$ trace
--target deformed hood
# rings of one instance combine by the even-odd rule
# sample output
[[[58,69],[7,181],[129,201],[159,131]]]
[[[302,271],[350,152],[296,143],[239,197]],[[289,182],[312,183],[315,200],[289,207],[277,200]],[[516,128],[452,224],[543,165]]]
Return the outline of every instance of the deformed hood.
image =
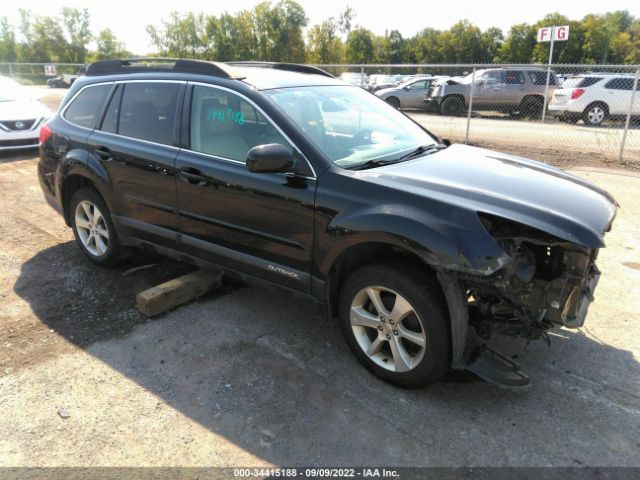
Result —
[[[590,248],[604,247],[603,234],[609,229],[615,215],[617,205],[611,195],[587,181],[546,164],[519,157],[479,148],[461,145],[452,145],[447,149],[409,161],[378,168],[363,171],[365,179],[414,194],[450,204],[457,207],[494,214],[539,229],[562,239]]]

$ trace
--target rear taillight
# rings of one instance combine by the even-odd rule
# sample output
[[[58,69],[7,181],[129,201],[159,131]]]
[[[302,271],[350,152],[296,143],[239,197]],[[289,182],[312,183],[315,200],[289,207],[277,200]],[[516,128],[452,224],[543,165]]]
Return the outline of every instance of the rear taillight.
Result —
[[[585,90],[580,88],[576,89],[574,89],[571,95],[571,98],[572,100],[577,99],[585,93]]]
[[[39,142],[40,144],[44,144],[47,140],[51,138],[53,134],[53,132],[50,127],[46,124],[42,126],[41,126],[39,134]]]

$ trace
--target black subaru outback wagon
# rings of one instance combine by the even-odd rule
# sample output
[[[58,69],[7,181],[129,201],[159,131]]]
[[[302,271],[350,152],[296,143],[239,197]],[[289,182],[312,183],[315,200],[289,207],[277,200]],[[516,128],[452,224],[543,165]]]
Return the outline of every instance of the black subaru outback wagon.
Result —
[[[96,61],[72,87],[56,114],[41,130],[39,178],[47,199],[73,230],[80,249],[97,265],[114,265],[138,246],[243,278],[265,280],[302,293],[326,305],[328,314],[338,317],[348,345],[360,361],[376,375],[401,386],[420,386],[436,381],[450,368],[467,369],[494,383],[518,388],[529,381],[516,366],[486,344],[496,334],[537,339],[556,326],[578,327],[583,324],[600,273],[594,263],[616,213],[616,203],[608,193],[581,179],[535,161],[468,146],[447,144],[375,96],[310,66],[250,62],[227,64],[182,60],[153,62],[127,61]]]

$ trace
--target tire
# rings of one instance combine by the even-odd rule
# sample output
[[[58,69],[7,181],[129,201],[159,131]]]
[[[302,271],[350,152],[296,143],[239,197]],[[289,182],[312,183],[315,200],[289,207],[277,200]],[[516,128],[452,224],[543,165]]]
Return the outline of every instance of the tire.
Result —
[[[582,118],[585,125],[592,126],[600,126],[603,122],[609,116],[609,111],[607,105],[603,103],[597,102],[590,105],[584,110]]]
[[[401,106],[401,104],[400,100],[396,97],[390,97],[385,100],[385,101],[394,108],[399,110]]]
[[[441,105],[440,112],[441,110],[442,115],[449,116],[459,116],[464,113],[465,105],[464,101],[459,97],[455,96],[451,96],[444,99]]]
[[[519,111],[521,118],[528,118],[532,120],[537,120],[541,119],[542,111],[544,107],[544,103],[543,99],[539,98],[527,98],[522,101]]]
[[[338,307],[340,325],[347,344],[359,361],[376,376],[390,383],[407,388],[413,388],[427,386],[441,379],[449,370],[451,356],[449,318],[444,298],[438,282],[425,271],[404,262],[370,264],[357,270],[350,275],[341,289]],[[378,308],[374,306],[374,302],[383,302]]]
[[[115,266],[128,257],[129,251],[120,246],[116,230],[110,216],[109,209],[99,194],[91,188],[81,188],[74,193],[71,199],[69,208],[70,222],[77,244],[85,255],[94,263],[101,266]]]

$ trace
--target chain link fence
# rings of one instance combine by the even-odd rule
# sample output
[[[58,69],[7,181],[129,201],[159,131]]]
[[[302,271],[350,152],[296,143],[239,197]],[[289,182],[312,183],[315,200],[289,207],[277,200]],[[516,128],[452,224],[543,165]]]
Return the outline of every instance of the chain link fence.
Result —
[[[318,66],[379,96],[395,107],[402,110],[440,137],[463,143],[500,150],[553,163],[594,163],[622,162],[640,167],[640,65],[580,65],[558,64],[548,65],[424,64],[381,65],[339,64]],[[0,75],[9,76],[27,85],[41,85],[54,78],[53,86],[68,87],[85,65],[64,63],[0,63]],[[51,75],[50,65],[54,65],[56,76]]]
[[[639,65],[508,65],[458,64],[352,65],[317,65],[333,74],[370,91],[406,113],[440,137],[479,146],[498,149],[532,158],[564,164],[623,162],[640,166],[640,118]]]
[[[0,62],[0,75],[10,77],[18,81],[24,85],[46,85],[48,80],[61,76],[60,82],[56,86],[68,88],[77,75],[80,69],[87,66],[83,64],[67,63],[16,63]]]

